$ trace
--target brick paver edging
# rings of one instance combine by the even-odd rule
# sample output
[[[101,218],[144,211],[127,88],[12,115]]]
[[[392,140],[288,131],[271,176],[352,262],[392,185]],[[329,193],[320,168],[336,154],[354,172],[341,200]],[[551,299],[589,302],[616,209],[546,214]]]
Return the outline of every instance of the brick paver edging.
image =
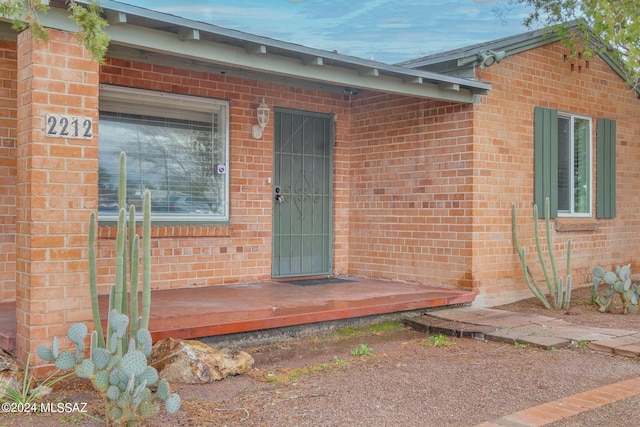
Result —
[[[594,409],[628,398],[640,395],[640,377],[608,385],[576,394],[556,401],[545,403],[480,424],[475,427],[502,427],[506,426],[521,427],[533,427],[542,426]]]

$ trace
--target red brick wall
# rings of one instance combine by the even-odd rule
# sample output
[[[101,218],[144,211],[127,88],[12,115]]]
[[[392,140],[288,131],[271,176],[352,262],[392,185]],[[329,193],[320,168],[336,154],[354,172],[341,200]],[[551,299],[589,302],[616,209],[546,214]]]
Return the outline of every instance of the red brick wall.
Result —
[[[16,46],[15,42],[0,41],[0,301],[15,300],[15,246],[16,168],[16,110],[17,106],[16,79],[17,68],[16,53]]]
[[[7,209],[9,228],[3,231],[12,237],[10,226],[15,227],[15,252],[17,275],[2,287],[2,299],[17,299],[17,356],[23,359],[41,343],[49,343],[51,336],[64,336],[69,325],[75,321],[90,321],[87,254],[88,216],[97,206],[98,153],[97,136],[92,140],[83,141],[44,137],[44,116],[48,113],[90,116],[98,123],[98,82],[230,100],[231,225],[225,226],[154,226],[152,246],[153,289],[264,280],[270,278],[272,189],[269,183],[273,161],[273,126],[269,123],[262,140],[251,138],[251,127],[256,122],[255,109],[263,99],[273,108],[282,107],[336,114],[335,134],[336,138],[335,164],[342,169],[348,160],[345,131],[348,127],[347,100],[341,96],[190,71],[110,59],[101,71],[70,34],[52,31],[49,43],[31,41],[29,32],[21,33],[17,49],[20,53],[16,72],[3,74],[4,84],[18,101],[12,112],[8,101],[5,115],[17,117],[12,128],[10,121],[4,126],[7,136],[17,135],[17,144],[6,141],[12,151],[0,151],[0,158],[8,157],[6,173],[17,188],[13,193],[9,187],[2,195],[15,207]],[[113,282],[113,228],[101,226],[98,257],[101,291]],[[337,212],[334,221],[336,232],[335,268],[338,272],[347,270],[347,216],[344,211]],[[336,206],[348,207],[348,184],[343,173],[339,173],[334,187]]]
[[[87,255],[88,218],[91,211],[97,208],[98,147],[96,137],[89,139],[48,138],[43,133],[46,113],[89,117],[97,122],[98,64],[86,53],[73,34],[51,30],[48,42],[33,41],[29,30],[18,35],[17,112],[17,126],[16,251],[17,356],[22,360],[40,344],[47,342],[54,336],[64,336],[70,323],[91,318],[89,297],[86,286],[88,282]]]
[[[535,269],[538,280],[544,282],[534,250],[532,207],[533,203],[533,112],[536,105],[591,117],[593,133],[593,189],[592,194],[594,219],[578,220],[579,224],[597,222],[598,231],[552,232],[559,273],[565,275],[566,242],[572,240],[572,265],[574,284],[589,283],[592,268],[598,264],[609,269],[613,265],[632,263],[632,271],[639,272],[640,238],[638,216],[640,212],[640,182],[638,178],[638,161],[640,157],[640,101],[619,76],[598,57],[590,58],[588,63],[564,57],[569,54],[559,43],[547,45],[506,58],[500,63],[478,72],[478,78],[493,85],[490,92],[474,110],[474,158],[475,168],[474,193],[473,277],[482,293],[507,296],[526,289],[519,260],[512,247],[510,210],[512,202],[517,204],[521,245],[526,246],[530,255],[529,264]],[[595,133],[597,117],[617,120],[617,217],[613,219],[595,219],[595,176],[597,172]]]
[[[640,115],[639,102],[620,77],[599,58],[590,58],[588,66],[584,60],[571,67],[571,59],[559,43],[521,53],[487,69],[479,70],[478,78],[493,84],[490,93],[475,107],[380,95],[364,95],[352,103],[352,135],[350,172],[351,190],[349,273],[353,274],[429,284],[471,287],[480,291],[480,300],[528,296],[520,265],[512,244],[510,208],[513,202],[517,203],[520,240],[533,256],[532,202],[533,198],[533,111],[536,104],[592,118],[595,188],[595,130],[597,117],[616,119],[618,128],[618,217],[612,220],[579,219],[578,223],[598,223],[598,231],[552,232],[560,274],[564,275],[567,239],[573,242],[572,261],[574,286],[589,283],[591,269],[596,265],[610,266],[625,263],[638,263],[638,221],[634,217],[640,210],[639,183],[635,171],[639,157]],[[542,281],[536,258],[531,255],[530,263]],[[577,222],[563,218],[562,223]]]
[[[271,233],[272,187],[268,179],[272,177],[273,159],[273,113],[275,106],[326,113],[337,114],[335,164],[338,170],[345,162],[345,144],[347,120],[347,104],[343,96],[224,76],[117,59],[110,59],[101,69],[100,79],[102,83],[221,99],[230,100],[230,226],[194,226],[154,227],[152,245],[152,287],[156,289],[247,282],[269,279],[271,275]],[[346,217],[343,212],[348,200],[347,185],[341,172],[336,178],[335,212],[336,244],[334,270],[346,271],[347,237]],[[100,260],[99,283],[103,284],[102,291],[113,281],[114,271],[113,252],[114,246],[113,231],[102,227],[98,256]],[[256,108],[264,99],[271,109],[271,118],[262,139],[256,140],[251,135],[251,126],[256,123]]]
[[[350,171],[351,187],[350,242],[350,274],[437,285],[471,287],[472,189],[473,169],[472,106],[393,96],[371,95],[354,102],[352,126],[353,138]]]

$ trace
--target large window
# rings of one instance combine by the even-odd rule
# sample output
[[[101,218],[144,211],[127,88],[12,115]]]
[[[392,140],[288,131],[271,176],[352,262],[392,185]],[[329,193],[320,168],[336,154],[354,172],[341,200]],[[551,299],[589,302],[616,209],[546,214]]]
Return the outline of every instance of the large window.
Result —
[[[591,124],[590,119],[558,114],[558,214],[563,215],[591,215]]]
[[[224,101],[101,85],[100,98],[99,143],[99,216],[101,220],[115,220],[117,216],[118,161],[120,152],[124,151],[127,155],[127,203],[137,205],[137,213],[141,213],[142,197],[145,190],[151,190],[152,220],[162,222],[204,222],[227,221],[229,209],[228,197],[228,103]]]

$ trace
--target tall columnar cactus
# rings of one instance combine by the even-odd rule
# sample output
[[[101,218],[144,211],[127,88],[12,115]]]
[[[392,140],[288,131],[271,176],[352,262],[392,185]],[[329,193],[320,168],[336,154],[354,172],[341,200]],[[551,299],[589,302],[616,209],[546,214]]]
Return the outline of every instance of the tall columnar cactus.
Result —
[[[567,273],[566,282],[563,278],[558,276],[550,231],[550,215],[549,198],[545,198],[545,224],[546,238],[552,276],[550,276],[545,262],[540,241],[540,235],[538,225],[538,209],[535,203],[533,208],[534,224],[534,230],[537,254],[539,259],[547,287],[555,309],[562,309],[566,310],[569,308],[572,288],[571,264],[570,260],[571,256],[571,241],[569,240],[567,244],[567,256],[566,269]],[[512,204],[512,233],[514,245],[521,261],[526,284],[535,297],[539,299],[547,309],[553,307],[546,296],[541,290],[536,281],[531,270],[527,264],[525,248],[519,246],[516,223],[516,211],[515,204]]]
[[[96,220],[94,212],[90,217],[89,240],[90,290],[95,329],[90,335],[90,355],[85,359],[85,340],[89,332],[84,324],[76,323],[69,328],[67,336],[75,346],[74,351],[59,351],[58,339],[54,338],[51,348],[42,345],[37,348],[37,353],[44,361],[53,361],[59,370],[75,370],[76,376],[90,380],[96,390],[103,394],[105,402],[105,414],[108,425],[132,426],[137,425],[139,420],[154,417],[159,411],[159,403],[163,402],[168,413],[173,414],[181,408],[179,395],[170,393],[169,384],[164,380],[160,380],[156,369],[147,365],[147,358],[151,351],[152,341],[148,326],[150,308],[150,193],[145,191],[143,206],[143,254],[142,317],[138,316],[139,237],[136,233],[135,208],[130,206],[128,222],[126,208],[126,158],[123,152],[120,157],[119,204],[120,208],[117,226],[116,251],[116,284],[111,288],[106,333],[102,329],[98,304],[96,254]],[[155,393],[150,390],[157,386]]]

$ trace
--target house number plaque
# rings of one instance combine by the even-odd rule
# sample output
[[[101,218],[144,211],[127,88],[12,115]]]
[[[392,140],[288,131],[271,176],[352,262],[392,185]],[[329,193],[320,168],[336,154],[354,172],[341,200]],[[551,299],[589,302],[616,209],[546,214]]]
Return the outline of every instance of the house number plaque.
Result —
[[[80,139],[91,139],[93,136],[93,122],[91,118],[78,116],[51,114],[47,114],[45,121],[45,135],[48,137],[54,137]]]

